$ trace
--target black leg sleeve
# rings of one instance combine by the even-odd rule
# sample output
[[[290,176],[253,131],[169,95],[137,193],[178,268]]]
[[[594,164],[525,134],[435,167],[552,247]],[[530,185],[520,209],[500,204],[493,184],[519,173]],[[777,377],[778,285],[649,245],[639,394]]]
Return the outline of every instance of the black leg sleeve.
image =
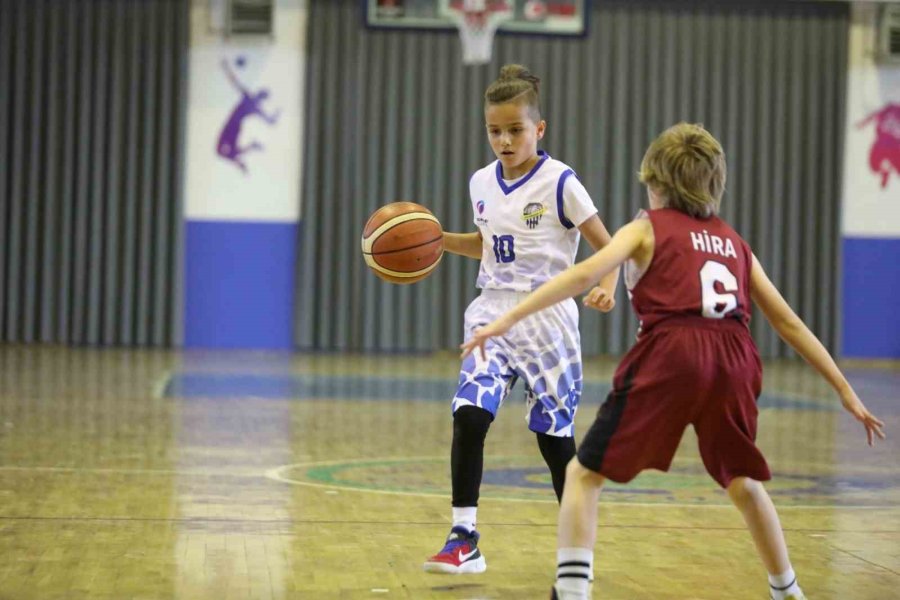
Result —
[[[451,458],[452,502],[453,507],[468,507],[477,506],[483,469],[484,442],[493,417],[490,412],[476,406],[464,406],[455,411]]]
[[[550,471],[554,488],[558,501],[560,502],[564,488],[566,468],[569,462],[576,454],[576,445],[573,437],[558,437],[540,433],[536,433],[538,444],[542,455]]]

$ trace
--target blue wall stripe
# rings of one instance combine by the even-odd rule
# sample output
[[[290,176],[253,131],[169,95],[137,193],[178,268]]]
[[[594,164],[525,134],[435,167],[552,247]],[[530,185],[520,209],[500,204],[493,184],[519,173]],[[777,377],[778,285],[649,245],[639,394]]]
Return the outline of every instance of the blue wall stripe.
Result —
[[[189,347],[232,348],[291,348],[293,330],[295,262],[299,231],[299,223],[275,223],[208,221],[188,221],[186,231],[185,344]]]
[[[900,358],[900,320],[898,316],[900,301],[900,238],[860,238],[846,237],[843,241],[844,271],[843,290],[843,355],[847,357]]]

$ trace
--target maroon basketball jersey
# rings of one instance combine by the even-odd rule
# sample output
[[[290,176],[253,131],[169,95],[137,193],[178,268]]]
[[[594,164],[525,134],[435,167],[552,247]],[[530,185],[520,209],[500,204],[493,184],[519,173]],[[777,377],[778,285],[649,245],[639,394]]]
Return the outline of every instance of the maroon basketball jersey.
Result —
[[[655,248],[650,266],[633,286],[631,282],[638,275],[626,269],[626,277],[634,309],[641,322],[641,333],[646,333],[662,320],[677,316],[700,316],[712,319],[736,319],[747,325],[750,319],[750,273],[752,265],[752,253],[749,246],[727,223],[715,216],[705,220],[697,219],[674,209],[658,209],[647,211],[655,235]]]

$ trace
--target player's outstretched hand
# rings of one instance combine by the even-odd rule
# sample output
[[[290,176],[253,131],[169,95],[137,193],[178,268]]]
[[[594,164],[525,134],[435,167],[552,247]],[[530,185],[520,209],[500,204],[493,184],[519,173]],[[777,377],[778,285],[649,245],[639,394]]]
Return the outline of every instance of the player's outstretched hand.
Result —
[[[886,439],[883,430],[884,423],[869,412],[852,388],[840,396],[844,408],[863,424],[866,430],[868,446],[874,446],[875,436],[881,439]]]
[[[483,327],[477,328],[470,339],[460,345],[461,351],[461,358],[464,358],[474,351],[475,348],[479,348],[483,359],[487,359],[485,352],[485,344],[489,338],[504,334],[513,325],[506,317],[502,317]]]
[[[605,313],[611,311],[615,305],[615,299],[608,291],[600,286],[596,286],[583,298],[583,305],[587,307],[595,309]]]

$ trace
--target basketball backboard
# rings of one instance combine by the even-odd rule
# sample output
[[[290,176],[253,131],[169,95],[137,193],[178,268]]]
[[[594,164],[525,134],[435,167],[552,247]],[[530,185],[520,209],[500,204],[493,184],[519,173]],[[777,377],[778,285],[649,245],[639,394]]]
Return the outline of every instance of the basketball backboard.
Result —
[[[587,33],[587,15],[589,0],[506,0],[496,3],[508,5],[511,14],[499,26],[499,31],[511,33],[549,35],[582,36]],[[457,29],[454,9],[459,9],[463,4],[462,0],[362,0],[365,20],[368,27],[394,29],[423,29],[452,30]],[[491,0],[485,0],[486,5],[496,4]]]

